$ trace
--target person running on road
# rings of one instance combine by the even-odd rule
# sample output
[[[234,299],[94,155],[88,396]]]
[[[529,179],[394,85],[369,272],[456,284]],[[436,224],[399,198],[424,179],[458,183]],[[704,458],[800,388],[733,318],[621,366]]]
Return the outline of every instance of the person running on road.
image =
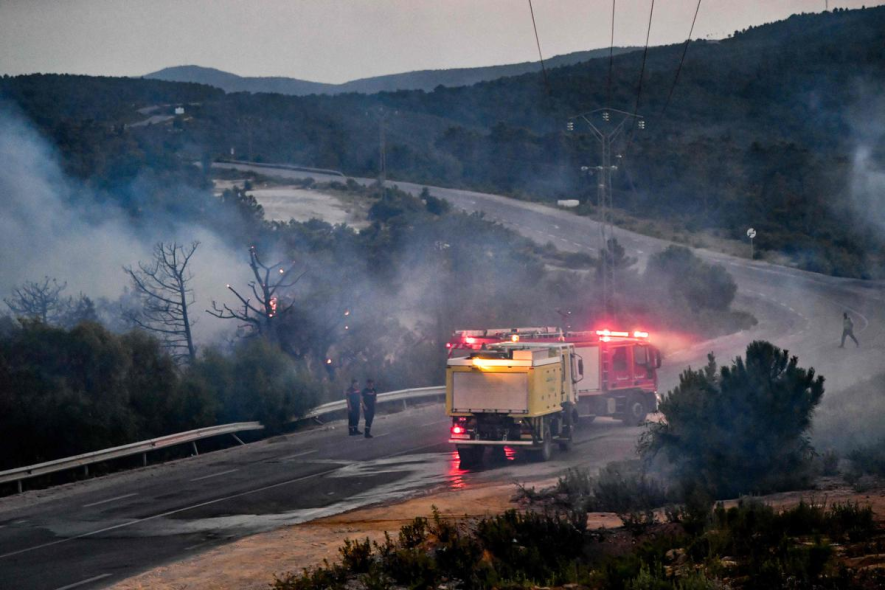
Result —
[[[855,343],[857,347],[859,347],[859,343],[853,333],[853,322],[848,313],[849,312],[844,312],[843,317],[843,332],[842,334],[840,348],[844,348],[846,337],[850,337]]]
[[[377,394],[372,378],[366,381],[366,387],[361,391],[362,401],[362,408],[364,413],[365,427],[365,438],[374,438],[370,433],[374,417]]]
[[[360,399],[361,395],[358,386],[358,382],[355,378],[351,383],[350,387],[344,393],[347,405],[348,415],[348,427],[350,436],[362,434],[358,429],[361,403]]]

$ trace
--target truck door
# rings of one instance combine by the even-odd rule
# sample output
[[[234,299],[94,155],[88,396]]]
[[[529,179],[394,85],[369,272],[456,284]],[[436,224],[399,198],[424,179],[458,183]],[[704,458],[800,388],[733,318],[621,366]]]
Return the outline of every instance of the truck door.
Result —
[[[632,352],[631,347],[625,346],[619,346],[612,349],[610,389],[623,389],[631,386],[633,379],[633,371]]]

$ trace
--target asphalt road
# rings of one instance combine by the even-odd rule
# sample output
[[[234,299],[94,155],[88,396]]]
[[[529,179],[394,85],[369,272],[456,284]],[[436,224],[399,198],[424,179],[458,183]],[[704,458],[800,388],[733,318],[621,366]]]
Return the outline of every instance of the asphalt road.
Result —
[[[557,454],[550,463],[538,464],[522,457],[509,456],[505,462],[469,472],[461,470],[456,455],[448,443],[448,422],[439,403],[377,418],[372,440],[347,436],[346,426],[340,423],[319,429],[72,485],[0,500],[0,588],[48,590],[103,587],[160,564],[175,561],[244,536],[412,494],[428,488],[461,488],[487,479],[514,481],[560,473],[566,465],[585,464],[593,468],[628,454],[640,429],[623,427],[612,421],[603,421],[581,431],[573,452]]]
[[[308,432],[72,485],[0,500],[0,588],[51,590],[103,587],[144,570],[185,557],[250,534],[442,486],[458,488],[483,480],[512,481],[552,475],[578,463],[594,467],[631,454],[639,430],[601,419],[582,431],[573,453],[557,455],[549,464],[535,464],[516,459],[475,472],[462,472],[447,442],[447,422],[439,405],[384,417],[376,423],[376,439],[350,438],[342,427]],[[739,353],[753,339],[765,338],[799,355],[802,365],[813,365],[827,377],[829,393],[881,371],[885,342],[881,285],[842,280],[702,251],[698,254],[726,265],[739,284],[738,306],[754,312],[761,324],[752,330],[671,352],[661,373],[661,389],[672,388],[685,364],[701,365],[710,350],[722,361]],[[466,211],[479,211],[542,243],[550,241],[565,251],[594,251],[598,228],[592,220],[547,207],[469,191],[431,189]],[[630,255],[645,258],[668,243],[619,229],[617,236]],[[843,309],[854,312],[861,349],[837,349]],[[289,178],[309,176],[299,172],[262,168],[255,171]],[[416,194],[422,186],[396,182],[402,188]]]

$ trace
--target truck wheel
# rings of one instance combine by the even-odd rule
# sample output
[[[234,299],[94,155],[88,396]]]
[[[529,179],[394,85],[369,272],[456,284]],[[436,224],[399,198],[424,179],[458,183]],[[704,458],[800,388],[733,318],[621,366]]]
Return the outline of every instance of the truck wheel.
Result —
[[[507,462],[507,457],[506,452],[504,447],[496,445],[491,447],[490,452],[490,462],[498,464]]]
[[[541,444],[540,449],[535,452],[535,456],[536,460],[541,462],[545,462],[550,460],[552,456],[552,443],[548,432],[548,435]]]
[[[474,467],[482,462],[484,448],[480,447],[468,446],[459,446],[457,449],[461,466],[462,467]]]
[[[628,411],[622,419],[623,423],[630,426],[637,426],[641,425],[646,421],[647,415],[647,410],[645,406],[644,401],[640,395],[632,395],[628,401],[626,410]]]

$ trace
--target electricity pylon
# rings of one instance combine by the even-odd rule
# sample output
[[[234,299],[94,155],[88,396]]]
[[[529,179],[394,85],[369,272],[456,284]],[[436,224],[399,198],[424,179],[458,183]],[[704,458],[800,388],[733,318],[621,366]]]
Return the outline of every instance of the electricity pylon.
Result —
[[[613,254],[609,247],[614,236],[610,212],[613,206],[611,185],[612,172],[617,171],[618,166],[612,163],[613,144],[625,130],[629,121],[642,130],[646,127],[644,119],[641,115],[610,108],[602,108],[572,116],[567,123],[567,131],[575,131],[575,121],[585,123],[600,143],[600,164],[593,166],[581,166],[582,172],[597,175],[597,207],[599,214],[599,247],[602,283],[602,295],[604,312],[610,316],[614,290]],[[615,158],[618,162],[622,156],[616,154]]]

